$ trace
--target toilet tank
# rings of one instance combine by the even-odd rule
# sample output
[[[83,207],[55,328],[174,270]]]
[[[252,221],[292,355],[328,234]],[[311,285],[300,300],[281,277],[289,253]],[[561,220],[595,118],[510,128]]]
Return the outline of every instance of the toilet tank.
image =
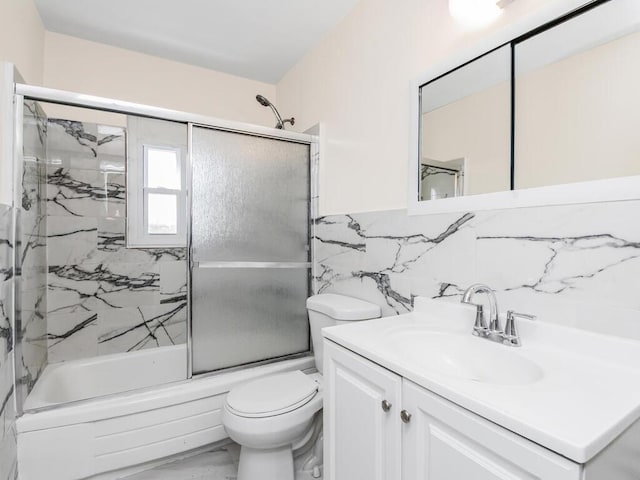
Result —
[[[371,319],[380,317],[381,313],[380,307],[372,303],[351,297],[335,294],[319,294],[307,298],[307,307],[309,318],[315,361],[317,370],[322,374],[323,355],[322,342],[323,340],[321,332],[322,328],[330,326],[338,325],[349,322]]]

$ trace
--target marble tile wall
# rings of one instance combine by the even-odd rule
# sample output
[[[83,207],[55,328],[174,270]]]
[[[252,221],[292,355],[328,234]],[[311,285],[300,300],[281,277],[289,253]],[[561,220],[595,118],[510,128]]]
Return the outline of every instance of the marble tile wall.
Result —
[[[640,298],[637,280],[640,276],[640,224],[635,220],[640,212],[640,201],[505,210],[474,213],[410,216],[403,210],[327,216],[317,219],[314,239],[315,255],[314,275],[316,291],[342,293],[373,301],[381,306],[385,315],[401,314],[411,310],[413,297],[419,295],[458,301],[466,287],[476,282],[486,283],[496,290],[501,313],[509,309],[538,315],[540,319],[596,331],[640,339]]]
[[[167,248],[159,249],[126,249],[125,243],[126,201],[125,176],[125,132],[122,128],[50,118],[48,125],[47,205],[48,321],[47,332],[49,363],[186,342],[186,249]]]
[[[15,413],[15,392],[13,378],[13,329],[12,290],[14,275],[13,260],[15,240],[12,231],[12,221],[13,213],[11,207],[0,204],[0,480],[17,479]]]
[[[15,322],[16,334],[16,394],[19,408],[47,365],[46,318],[47,305],[46,270],[46,230],[47,226],[45,185],[46,175],[46,144],[47,130],[46,117],[38,104],[32,101],[25,101],[24,106],[23,141],[22,161],[18,166],[21,173],[21,195],[16,200],[17,209],[15,257],[17,266],[14,279],[16,296]]]

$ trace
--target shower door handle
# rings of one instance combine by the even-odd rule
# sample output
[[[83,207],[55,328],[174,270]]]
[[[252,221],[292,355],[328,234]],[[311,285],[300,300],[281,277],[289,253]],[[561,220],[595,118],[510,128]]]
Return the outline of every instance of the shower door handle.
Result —
[[[208,268],[212,269],[229,268],[271,268],[300,269],[306,269],[311,268],[311,262],[257,262],[253,261],[249,262],[235,261],[193,261],[193,268]]]

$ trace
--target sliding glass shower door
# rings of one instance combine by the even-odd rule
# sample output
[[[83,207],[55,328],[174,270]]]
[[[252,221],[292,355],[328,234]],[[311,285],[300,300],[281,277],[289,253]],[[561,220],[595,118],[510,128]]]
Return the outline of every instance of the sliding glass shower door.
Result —
[[[309,145],[233,132],[192,126],[191,267],[192,372],[197,374],[307,351],[309,347],[309,331],[305,303],[309,290],[310,259],[309,230]]]

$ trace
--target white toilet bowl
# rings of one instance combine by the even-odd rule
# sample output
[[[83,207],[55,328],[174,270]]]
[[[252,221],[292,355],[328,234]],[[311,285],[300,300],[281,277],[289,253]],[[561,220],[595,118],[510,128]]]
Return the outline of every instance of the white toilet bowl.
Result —
[[[318,373],[306,375],[300,371],[274,375],[255,380],[235,388],[228,394],[223,412],[222,420],[229,437],[242,446],[237,480],[294,480],[294,469],[293,452],[313,439],[313,434],[320,431],[321,423],[314,429],[314,417],[321,422],[322,397],[322,328],[334,325],[380,317],[380,307],[365,301],[334,294],[318,294],[307,299],[307,306],[315,360]],[[319,470],[322,455],[321,448],[305,464],[313,469],[314,477]]]
[[[314,417],[322,408],[321,376],[317,374],[307,375],[300,371],[294,371],[270,376],[250,382],[232,390],[226,400],[223,412],[223,423],[230,438],[241,445],[240,463],[238,473],[238,480],[294,480],[293,451],[310,438],[313,429]]]

